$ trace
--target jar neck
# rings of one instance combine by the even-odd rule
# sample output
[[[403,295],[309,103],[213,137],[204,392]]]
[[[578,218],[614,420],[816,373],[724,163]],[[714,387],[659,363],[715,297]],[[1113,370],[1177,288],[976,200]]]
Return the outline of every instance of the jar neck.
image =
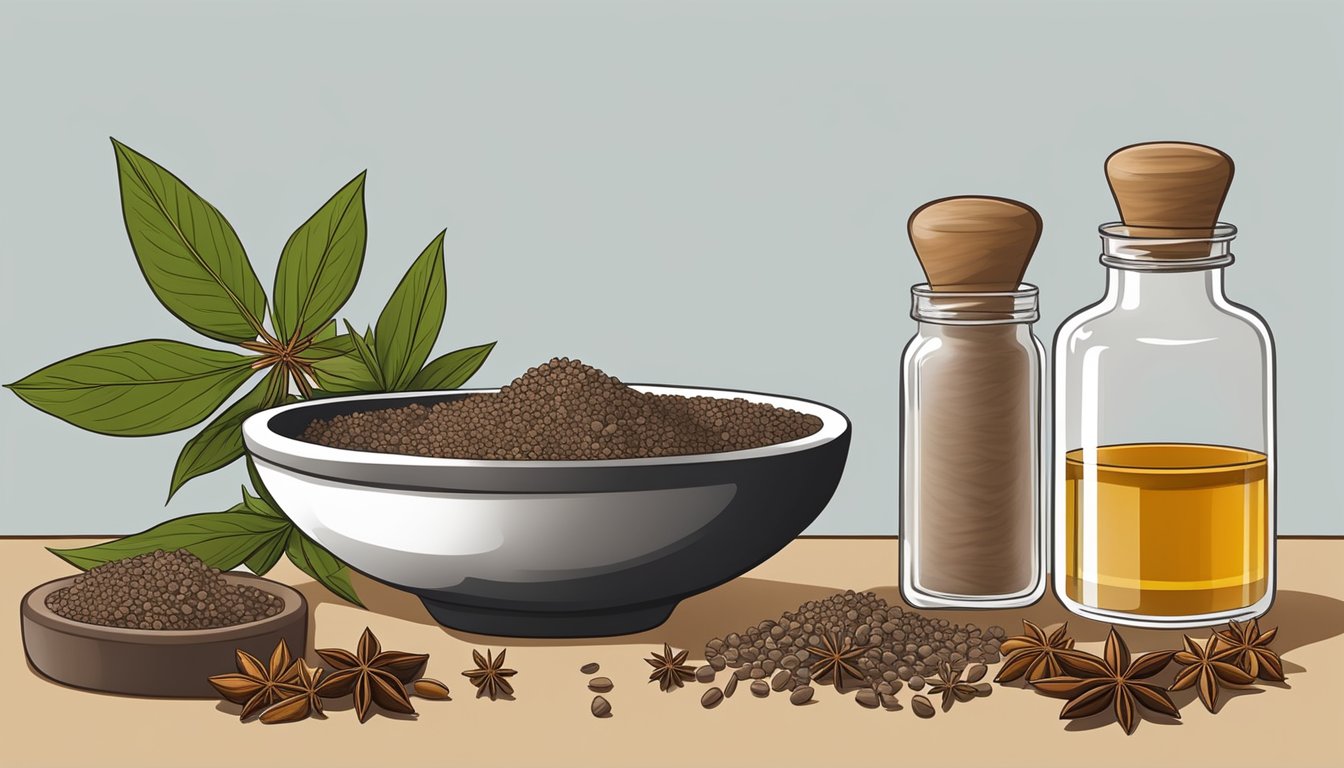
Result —
[[[1224,299],[1224,268],[1180,271],[1143,271],[1113,267],[1107,267],[1107,299],[1121,310],[1136,309],[1142,305],[1180,304],[1187,305],[1200,302],[1216,302]]]
[[[1220,222],[1209,229],[1158,229],[1127,226],[1121,223],[1103,224],[1099,229],[1102,241],[1101,263],[1107,267],[1107,299],[1121,310],[1136,309],[1141,305],[1216,303],[1225,300],[1223,289],[1223,270],[1235,261],[1230,246],[1237,233],[1236,226]]]
[[[1132,271],[1168,273],[1190,271],[1200,271],[1229,266],[1234,260],[1230,245],[1238,233],[1235,226],[1220,222],[1211,228],[1195,229],[1160,229],[1128,226],[1121,223],[1107,223],[1099,227],[1102,244],[1101,262],[1108,267]]]
[[[911,317],[920,322],[941,325],[989,325],[1028,324],[1038,320],[1038,287],[1023,282],[1016,290],[987,292],[939,291],[926,284],[914,285],[911,290],[912,298]]]

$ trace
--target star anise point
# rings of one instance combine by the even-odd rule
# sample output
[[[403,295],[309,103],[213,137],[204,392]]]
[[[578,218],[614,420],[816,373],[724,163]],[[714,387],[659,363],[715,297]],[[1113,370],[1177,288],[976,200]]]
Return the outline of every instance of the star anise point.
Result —
[[[938,665],[938,676],[929,688],[929,695],[942,694],[942,707],[945,712],[950,710],[955,701],[966,702],[981,694],[981,690],[970,682],[961,680],[965,666],[955,665],[943,660]]]
[[[846,635],[842,638],[833,634],[821,635],[819,645],[807,647],[808,653],[819,659],[810,666],[811,677],[818,680],[829,675],[832,682],[838,691],[844,692],[844,683],[846,674],[857,683],[867,682],[867,676],[855,665],[850,661],[863,655],[868,649],[864,646],[854,646],[850,637]]]
[[[473,649],[472,654],[476,668],[461,672],[477,690],[477,697],[487,696],[493,701],[499,698],[511,698],[515,690],[506,678],[516,675],[516,670],[502,667],[508,649],[503,649],[497,658],[489,648],[485,656]]]
[[[224,698],[241,706],[240,719],[245,719],[293,694],[292,684],[299,675],[297,663],[292,661],[286,640],[281,639],[272,652],[266,665],[243,649],[236,649],[235,660],[238,672],[210,677],[209,681]]]
[[[1023,620],[1024,634],[1005,639],[999,648],[1004,657],[1004,663],[994,680],[1004,684],[1024,677],[1028,684],[1047,678],[1063,676],[1065,672],[1060,659],[1074,652],[1074,640],[1067,635],[1067,621],[1048,635],[1040,627],[1029,621]]]
[[[685,663],[689,655],[689,651],[674,652],[669,644],[664,643],[662,655],[656,651],[652,652],[650,657],[643,660],[655,669],[649,676],[649,682],[657,681],[661,690],[668,693],[674,688],[679,688],[695,677],[694,668]]]
[[[326,698],[334,698],[353,693],[356,714],[362,724],[370,717],[375,703],[384,710],[407,715],[416,713],[406,693],[402,677],[395,670],[395,662],[411,658],[419,659],[422,655],[392,651],[384,653],[375,635],[366,627],[353,654],[343,649],[318,649],[317,654],[335,669],[315,688],[317,695]]]
[[[1069,699],[1060,714],[1061,719],[1074,719],[1098,714],[1109,708],[1127,734],[1132,734],[1137,725],[1139,709],[1145,709],[1179,719],[1180,713],[1163,688],[1138,681],[1155,676],[1170,663],[1176,652],[1168,650],[1149,653],[1132,660],[1129,650],[1122,637],[1112,628],[1107,638],[1102,658],[1076,650],[1060,658],[1060,663],[1071,674],[1044,678],[1031,683],[1037,690]]]
[[[1211,642],[1214,647],[1212,659],[1232,663],[1255,678],[1275,682],[1285,681],[1281,660],[1278,654],[1269,647],[1277,634],[1277,627],[1261,633],[1257,619],[1248,622],[1229,622],[1226,629],[1215,631]]]
[[[323,673],[321,668],[309,666],[303,659],[298,659],[293,665],[297,672],[295,680],[285,686],[290,692],[287,697],[265,709],[258,718],[261,722],[267,724],[275,724],[299,721],[323,712],[322,700],[317,691],[319,680]]]
[[[1255,677],[1236,665],[1215,658],[1217,642],[1212,638],[1202,646],[1186,634],[1183,638],[1184,649],[1175,653],[1173,660],[1183,668],[1176,676],[1168,690],[1175,691],[1196,687],[1199,699],[1210,713],[1217,711],[1217,700],[1222,686],[1243,687],[1254,682]]]

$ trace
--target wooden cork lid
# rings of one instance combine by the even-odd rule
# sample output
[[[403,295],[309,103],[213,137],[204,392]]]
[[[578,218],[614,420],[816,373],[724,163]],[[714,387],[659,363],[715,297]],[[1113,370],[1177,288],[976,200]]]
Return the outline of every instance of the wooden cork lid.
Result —
[[[1211,235],[1233,178],[1234,164],[1228,155],[1214,148],[1198,144],[1178,142],[1153,142],[1127,146],[1111,154],[1105,162],[1106,175],[1123,222],[1134,235],[1144,237],[1207,237]]]
[[[1041,234],[1043,221],[1034,209],[1023,203],[1003,198],[980,196],[961,196],[930,201],[914,211],[908,221],[909,236],[931,288],[936,291],[986,292],[1017,290]]]

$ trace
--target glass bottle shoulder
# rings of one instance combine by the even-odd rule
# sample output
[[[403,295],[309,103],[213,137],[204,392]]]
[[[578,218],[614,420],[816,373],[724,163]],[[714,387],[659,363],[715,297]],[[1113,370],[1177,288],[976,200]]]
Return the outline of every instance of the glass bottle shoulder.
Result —
[[[1272,357],[1272,337],[1267,323],[1255,311],[1220,296],[1212,297],[1205,301],[1156,306],[1125,302],[1123,297],[1109,295],[1069,316],[1056,331],[1054,347],[1057,358],[1066,359],[1099,347],[1166,346],[1211,345],[1243,348],[1258,347],[1263,358]]]

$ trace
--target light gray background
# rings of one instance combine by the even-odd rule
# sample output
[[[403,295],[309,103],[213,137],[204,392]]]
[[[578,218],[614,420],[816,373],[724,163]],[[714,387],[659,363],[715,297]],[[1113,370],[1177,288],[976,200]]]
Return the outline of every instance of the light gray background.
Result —
[[[1024,199],[1042,211],[1046,229],[1028,278],[1042,287],[1041,338],[1103,290],[1095,225],[1115,216],[1100,165],[1111,149],[1141,140],[1190,139],[1224,148],[1239,166],[1223,218],[1242,227],[1228,292],[1269,318],[1280,348],[1280,532],[1341,534],[1341,378],[1339,224],[1344,207],[1344,14],[1339,3],[916,2],[321,3],[40,2],[0,4],[0,326],[5,334],[0,376],[6,383],[75,352],[136,339],[166,336],[203,344],[156,303],[136,268],[121,222],[111,134],[180,174],[233,222],[268,288],[279,251],[290,231],[358,170],[368,168],[369,248],[362,283],[341,316],[370,323],[407,265],[440,228],[447,227],[449,310],[437,352],[498,338],[499,347],[473,383],[496,386],[552,355],[577,356],[626,380],[711,385],[795,394],[839,406],[856,424],[843,486],[811,533],[896,533],[899,352],[912,332],[907,288],[922,277],[903,230],[909,211],[932,197],[980,192]],[[164,509],[172,463],[189,433],[124,440],[79,431],[0,391],[0,533],[129,533],[175,515],[225,508],[236,501],[242,465],[193,481]]]

